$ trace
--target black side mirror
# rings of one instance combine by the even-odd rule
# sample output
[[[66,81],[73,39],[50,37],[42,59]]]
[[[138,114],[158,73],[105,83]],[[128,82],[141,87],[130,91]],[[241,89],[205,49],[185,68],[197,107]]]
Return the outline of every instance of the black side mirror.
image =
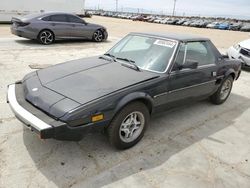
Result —
[[[185,64],[179,66],[179,70],[188,68],[191,69],[197,69],[198,65],[198,62],[196,61],[192,61],[188,60]]]

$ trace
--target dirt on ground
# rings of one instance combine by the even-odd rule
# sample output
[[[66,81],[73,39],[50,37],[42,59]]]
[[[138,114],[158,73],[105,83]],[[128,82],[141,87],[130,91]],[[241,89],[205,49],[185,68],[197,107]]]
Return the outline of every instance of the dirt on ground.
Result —
[[[84,19],[88,22],[99,24],[105,26],[108,30],[110,36],[117,37],[122,37],[131,32],[156,32],[163,33],[167,32],[174,33],[180,33],[193,34],[201,36],[210,38],[213,42],[218,48],[227,48],[240,41],[250,38],[249,32],[231,31],[225,30],[221,30],[202,28],[198,28],[181,26],[162,24],[144,22],[128,20],[114,18],[98,16],[94,16],[91,18]],[[10,24],[0,24],[0,37],[8,37],[14,36],[10,32]]]

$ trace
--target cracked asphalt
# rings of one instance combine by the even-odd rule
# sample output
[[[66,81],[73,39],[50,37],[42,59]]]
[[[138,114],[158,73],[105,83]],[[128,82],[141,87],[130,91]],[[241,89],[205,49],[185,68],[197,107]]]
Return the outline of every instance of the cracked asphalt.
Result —
[[[7,25],[0,25],[0,188],[42,187],[47,188],[60,187],[64,188],[73,187],[86,188],[107,187],[140,187],[145,188],[149,187],[192,188],[250,188],[250,76],[250,72],[244,70],[239,80],[234,83],[232,94],[225,104],[217,106],[212,104],[207,100],[202,101],[161,113],[151,119],[150,126],[141,142],[131,149],[123,151],[117,151],[110,146],[105,135],[101,132],[88,134],[79,142],[68,142],[52,140],[43,141],[23,126],[13,115],[6,101],[6,89],[7,85],[21,79],[26,74],[33,71],[28,65],[37,64],[41,66],[55,64],[75,59],[102,54],[112,46],[123,35],[130,31],[147,30],[152,29],[153,24],[124,21],[98,17],[94,17],[91,22],[97,22],[107,26],[111,33],[109,41],[99,44],[87,41],[61,41],[49,46],[43,46],[32,41],[13,36],[8,33]],[[205,32],[206,36],[211,37],[217,46],[223,51],[237,40],[249,37],[247,33],[224,31],[184,28],[184,32],[197,33]],[[155,24],[154,30],[165,28],[174,31],[174,26],[166,26]],[[122,25],[119,31],[118,24]]]

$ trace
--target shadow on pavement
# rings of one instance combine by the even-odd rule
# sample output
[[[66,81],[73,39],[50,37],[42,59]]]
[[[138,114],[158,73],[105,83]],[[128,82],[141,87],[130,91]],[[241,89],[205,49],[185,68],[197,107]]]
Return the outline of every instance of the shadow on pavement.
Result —
[[[46,47],[44,46],[48,47],[52,47],[65,44],[67,45],[68,44],[87,44],[85,43],[90,44],[98,44],[98,42],[90,41],[92,40],[78,39],[74,39],[56,40],[53,44],[47,45],[40,44],[37,40],[21,39],[21,38],[17,40],[15,40],[16,43],[21,44],[26,46],[30,46],[35,47],[33,46]],[[103,42],[99,43],[101,44],[106,43],[110,43],[113,41],[108,40]]]
[[[104,186],[144,170],[154,168],[166,162],[172,156],[199,141],[210,136],[219,131],[233,124],[234,120],[242,114],[250,105],[249,99],[238,95],[232,94],[226,103],[219,106],[213,105],[206,101],[198,102],[188,106],[181,107],[177,109],[159,114],[151,120],[151,124],[144,137],[139,144],[132,148],[124,151],[117,151],[110,146],[104,134],[100,133],[95,133],[87,135],[81,142],[64,142],[53,140],[49,140],[44,142],[38,139],[36,135],[27,130],[23,132],[24,143],[33,161],[37,168],[48,180],[53,182],[59,187],[97,187]],[[216,142],[220,142],[223,147],[223,142],[216,140]]]

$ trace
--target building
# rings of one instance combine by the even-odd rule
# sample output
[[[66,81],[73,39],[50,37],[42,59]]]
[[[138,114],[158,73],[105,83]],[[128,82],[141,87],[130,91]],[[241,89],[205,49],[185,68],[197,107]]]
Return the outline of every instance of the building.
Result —
[[[40,1],[34,0],[1,0],[0,7],[0,22],[10,22],[12,17],[15,16],[20,16],[28,14],[36,13],[44,11],[57,11],[68,12],[78,14],[84,14],[85,2],[85,0],[44,0]]]

